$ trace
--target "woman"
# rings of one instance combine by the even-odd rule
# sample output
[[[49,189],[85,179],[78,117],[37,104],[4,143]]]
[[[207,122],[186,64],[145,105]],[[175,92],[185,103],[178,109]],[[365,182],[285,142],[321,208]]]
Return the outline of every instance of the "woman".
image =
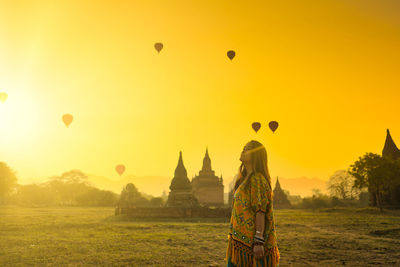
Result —
[[[241,154],[240,159],[242,163],[239,168],[238,176],[234,188],[233,205],[228,238],[228,246],[225,259],[229,267],[241,267],[245,266],[256,267],[261,266],[278,267],[280,256],[277,244],[275,229],[272,200],[273,194],[271,186],[271,180],[267,166],[267,154],[264,146],[257,141],[253,140],[246,144]]]

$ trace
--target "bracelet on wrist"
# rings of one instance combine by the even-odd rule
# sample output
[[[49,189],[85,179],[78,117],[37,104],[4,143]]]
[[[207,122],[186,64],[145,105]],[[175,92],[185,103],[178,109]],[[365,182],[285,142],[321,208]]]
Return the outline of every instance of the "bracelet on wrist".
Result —
[[[257,243],[264,244],[265,242],[265,240],[263,239],[258,238],[254,237],[254,241],[252,241],[256,244]]]
[[[256,240],[265,241],[263,237],[255,236],[254,235],[254,240]]]

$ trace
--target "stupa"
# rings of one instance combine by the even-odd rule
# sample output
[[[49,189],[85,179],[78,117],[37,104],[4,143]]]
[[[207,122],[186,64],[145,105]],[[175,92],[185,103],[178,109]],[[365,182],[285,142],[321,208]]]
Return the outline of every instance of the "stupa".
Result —
[[[175,170],[175,174],[171,182],[169,195],[167,201],[166,206],[170,207],[173,206],[184,207],[188,207],[199,206],[198,200],[194,196],[192,192],[192,186],[190,181],[187,176],[187,172],[184,166],[182,156],[182,152],[181,150],[177,166]]]
[[[382,156],[385,157],[391,157],[391,158],[396,160],[396,159],[400,158],[400,151],[394,142],[391,136],[389,129],[387,129],[387,133],[385,143],[382,152]],[[388,193],[383,195],[383,199],[382,200],[383,204],[396,205],[400,205],[400,186],[395,187],[397,188],[390,189]],[[373,206],[377,206],[376,196],[375,195],[369,187],[368,189],[370,197],[370,204]]]
[[[224,188],[222,174],[220,177],[216,176],[214,171],[211,166],[211,160],[208,153],[208,146],[206,150],[205,156],[204,156],[202,169],[199,171],[199,175],[195,176],[191,181],[193,193],[198,200],[201,205],[224,205]]]
[[[279,182],[278,177],[277,178],[277,179],[275,187],[273,191],[273,207],[276,208],[291,208],[292,206],[285,193],[282,189]]]

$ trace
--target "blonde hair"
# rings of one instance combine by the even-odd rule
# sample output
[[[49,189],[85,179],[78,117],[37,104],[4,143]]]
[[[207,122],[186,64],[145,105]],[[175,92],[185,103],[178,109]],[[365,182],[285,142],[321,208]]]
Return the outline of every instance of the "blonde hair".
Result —
[[[271,179],[268,168],[267,163],[267,153],[265,147],[259,142],[255,140],[252,140],[245,145],[249,145],[250,149],[246,152],[251,154],[250,155],[252,165],[252,169],[250,175],[254,175],[257,172],[261,173],[264,177],[271,188]],[[234,192],[240,185],[244,179],[247,175],[247,171],[243,162],[242,162],[239,168],[237,177],[234,188]]]

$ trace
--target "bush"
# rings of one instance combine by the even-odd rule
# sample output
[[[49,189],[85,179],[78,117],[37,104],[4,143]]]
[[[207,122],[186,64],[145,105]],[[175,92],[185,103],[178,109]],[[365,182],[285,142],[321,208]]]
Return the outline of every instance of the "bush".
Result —
[[[369,206],[369,192],[361,192],[359,195],[359,202],[360,206],[364,206],[363,207]]]
[[[54,192],[52,192],[50,188],[42,185],[32,184],[27,185],[18,185],[16,191],[10,198],[10,204],[16,204],[24,206],[35,206],[52,205],[56,205],[57,201],[57,197]]]
[[[331,205],[331,199],[327,196],[322,195],[318,196],[312,195],[314,196],[310,197],[303,198],[301,205],[302,208],[309,208],[314,209],[322,207],[330,207]]]
[[[151,201],[146,198],[139,192],[134,184],[130,183],[128,183],[123,189],[120,195],[120,198],[118,202],[118,206],[122,208],[137,207],[146,207],[151,206]]]
[[[91,206],[115,206],[118,200],[118,195],[110,191],[101,190],[96,188],[92,188],[87,191],[83,193],[80,194],[76,199],[78,205]]]
[[[101,190],[87,185],[61,184],[57,187],[57,191],[51,184],[45,183],[44,184],[40,184],[18,185],[15,193],[9,197],[9,202],[10,204],[26,206],[61,206],[65,205],[72,206],[80,205],[87,206],[115,206],[118,200],[118,195],[110,191]],[[75,194],[71,193],[74,189],[76,190]],[[66,194],[70,192],[69,196]]]
[[[335,196],[334,197],[330,197],[326,195],[318,194],[311,197],[307,197],[303,198],[301,202],[296,205],[293,205],[293,208],[308,209],[328,208],[333,207],[364,207],[368,206],[368,201],[369,197],[368,192],[361,192],[359,198],[360,199],[341,199]]]

